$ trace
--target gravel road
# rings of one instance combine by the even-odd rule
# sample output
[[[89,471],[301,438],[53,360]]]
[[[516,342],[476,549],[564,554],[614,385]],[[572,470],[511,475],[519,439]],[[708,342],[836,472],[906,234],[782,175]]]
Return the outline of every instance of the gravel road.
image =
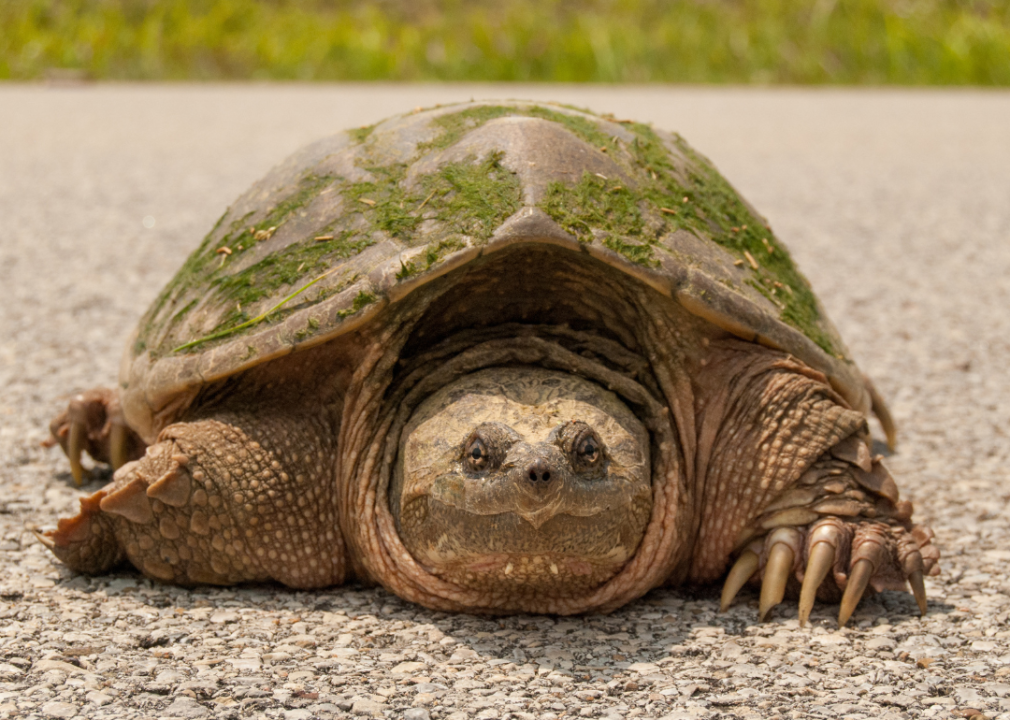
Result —
[[[413,719],[608,717],[725,718],[829,718],[1010,717],[1010,519],[1010,377],[1010,92],[625,88],[558,86],[0,86],[0,714],[0,718],[327,718],[354,715]],[[767,217],[792,249],[864,369],[890,401],[902,435],[890,466],[919,515],[936,530],[944,573],[927,581],[930,614],[919,620],[911,596],[887,592],[862,603],[848,629],[837,630],[834,606],[816,608],[810,628],[799,629],[794,605],[783,606],[766,625],[756,622],[757,596],[746,593],[726,615],[717,614],[717,588],[660,590],[609,616],[484,618],[428,612],[377,589],[354,587],[298,593],[274,586],[187,590],[153,584],[132,571],[92,579],[67,572],[34,540],[25,525],[49,526],[104,480],[76,490],[60,452],[41,449],[48,421],[74,391],[114,382],[122,344],[143,310],[233,198],[299,145],[334,131],[434,103],[498,96],[561,100],[678,130],[719,167]]]

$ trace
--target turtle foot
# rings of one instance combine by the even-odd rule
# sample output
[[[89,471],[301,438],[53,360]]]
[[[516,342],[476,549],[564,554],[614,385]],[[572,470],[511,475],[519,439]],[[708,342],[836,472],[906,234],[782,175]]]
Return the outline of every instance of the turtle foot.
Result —
[[[73,478],[78,486],[82,485],[89,476],[89,472],[81,463],[82,456],[85,452],[97,462],[109,464],[115,469],[143,455],[145,444],[138,435],[128,427],[123,417],[118,397],[115,391],[107,388],[96,388],[74,396],[68,405],[50,424],[51,437],[42,443],[47,447],[59,444],[69,459]]]
[[[107,493],[104,489],[80,499],[80,511],[75,517],[59,519],[56,530],[43,533],[34,532],[37,539],[67,565],[77,571],[96,574],[108,571],[124,559],[123,552],[115,538],[114,528],[108,517],[101,512],[100,503]]]
[[[764,513],[745,529],[740,539],[740,552],[724,583],[721,608],[726,610],[745,583],[760,584],[759,616],[763,622],[787,594],[799,597],[799,624],[806,624],[816,600],[840,603],[838,626],[845,626],[864,594],[886,590],[905,590],[910,587],[922,614],[928,609],[923,576],[939,574],[939,551],[931,543],[934,534],[928,527],[912,524],[912,503],[900,500],[896,484],[879,457],[871,458],[865,440],[854,435],[833,447],[800,478],[796,485],[767,506]]]
[[[931,544],[932,532],[921,525],[907,529],[900,523],[876,520],[854,521],[828,516],[805,528],[787,527],[777,528],[763,538],[752,541],[740,555],[729,574],[723,588],[721,609],[725,611],[743,586],[749,582],[760,582],[759,618],[764,621],[790,590],[799,596],[799,620],[801,625],[806,624],[816,599],[828,602],[840,601],[838,620],[840,628],[847,623],[864,594],[887,590],[905,590],[910,586],[922,614],[927,613],[924,574],[939,574],[938,551]]]

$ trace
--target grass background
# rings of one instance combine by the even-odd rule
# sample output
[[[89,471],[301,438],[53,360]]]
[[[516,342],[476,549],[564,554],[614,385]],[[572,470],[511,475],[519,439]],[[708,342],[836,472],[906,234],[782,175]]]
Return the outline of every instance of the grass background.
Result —
[[[664,0],[311,0],[0,0],[0,78],[23,80],[74,75],[99,79],[143,80],[222,79],[527,81],[957,85],[1010,85],[1010,0]]]

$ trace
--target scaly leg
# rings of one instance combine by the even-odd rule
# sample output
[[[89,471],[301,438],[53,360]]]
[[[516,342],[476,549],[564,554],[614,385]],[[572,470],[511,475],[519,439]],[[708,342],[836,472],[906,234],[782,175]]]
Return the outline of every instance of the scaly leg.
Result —
[[[763,620],[787,593],[800,596],[800,619],[806,621],[815,599],[841,603],[839,621],[845,624],[865,590],[904,589],[909,581],[921,609],[925,607],[923,574],[939,572],[939,551],[931,544],[932,532],[911,522],[912,505],[899,499],[898,488],[880,459],[872,457],[865,415],[849,406],[832,388],[823,375],[788,356],[733,341],[712,344],[707,364],[698,377],[700,399],[698,454],[703,472],[700,524],[689,577],[696,582],[714,582],[735,559],[724,586],[723,607],[727,607],[741,587],[748,582],[761,583],[760,614]],[[872,403],[885,421],[886,408],[876,396]],[[890,437],[893,441],[893,424],[885,422]]]
[[[223,584],[272,579],[293,587],[319,587],[343,582],[346,564],[344,545],[337,521],[331,428],[310,418],[263,411],[256,414],[222,414],[211,418],[167,426],[141,459],[120,467],[109,486],[83,500],[80,515],[60,521],[57,530],[38,537],[70,567],[90,573],[103,572],[124,557],[152,579],[183,584]]]

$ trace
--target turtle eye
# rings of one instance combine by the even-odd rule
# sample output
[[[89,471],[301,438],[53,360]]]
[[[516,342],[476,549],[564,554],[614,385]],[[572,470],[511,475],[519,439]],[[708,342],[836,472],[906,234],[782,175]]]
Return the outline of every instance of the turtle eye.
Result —
[[[470,471],[480,471],[486,468],[488,461],[488,451],[484,442],[480,437],[473,437],[467,445],[464,455],[464,461]]]
[[[568,456],[573,469],[579,473],[591,471],[601,466],[605,458],[605,448],[601,439],[594,429],[586,423],[581,421],[574,421],[566,424],[557,430],[554,441]]]
[[[596,463],[600,455],[599,445],[594,436],[594,434],[584,438],[581,440],[576,450],[578,456],[582,462],[591,465]]]
[[[503,461],[509,448],[519,437],[515,431],[501,423],[483,423],[474,430],[463,444],[462,448],[461,459],[463,467],[467,472],[477,473],[496,469]]]

